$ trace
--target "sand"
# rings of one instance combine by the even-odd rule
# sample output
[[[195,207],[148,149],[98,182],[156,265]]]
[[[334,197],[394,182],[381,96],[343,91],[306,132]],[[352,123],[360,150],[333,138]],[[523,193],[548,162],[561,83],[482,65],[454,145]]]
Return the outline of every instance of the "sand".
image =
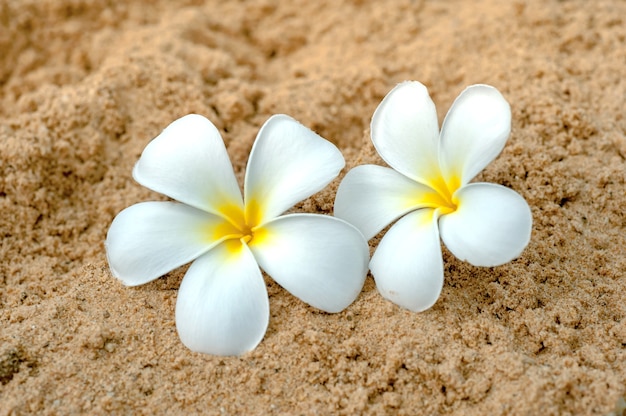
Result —
[[[67,415],[71,414],[372,415],[595,415],[622,414],[620,402],[626,391],[626,117],[626,3],[622,1],[389,1],[198,1],[0,0],[0,415]],[[454,98],[468,85],[485,82],[498,88],[512,105],[513,132],[501,156],[476,178],[509,186],[528,200],[534,220],[531,242],[519,258],[498,268],[479,268],[457,260],[444,248],[445,282],[441,298],[431,310],[417,315],[385,301],[377,292],[371,275],[357,301],[340,314],[327,314],[307,306],[268,278],[271,318],[266,337],[255,350],[241,357],[216,357],[189,352],[178,339],[174,322],[174,305],[184,268],[144,286],[128,289],[110,275],[102,243],[114,215],[135,202],[164,198],[134,183],[130,172],[145,145],[173,120],[191,112],[207,115],[221,130],[240,180],[258,127],[273,113],[287,113],[335,143],[347,159],[347,168],[364,163],[383,164],[369,142],[369,121],[381,98],[399,82],[411,79],[427,84],[442,120]],[[337,182],[299,205],[296,210],[330,214]]]

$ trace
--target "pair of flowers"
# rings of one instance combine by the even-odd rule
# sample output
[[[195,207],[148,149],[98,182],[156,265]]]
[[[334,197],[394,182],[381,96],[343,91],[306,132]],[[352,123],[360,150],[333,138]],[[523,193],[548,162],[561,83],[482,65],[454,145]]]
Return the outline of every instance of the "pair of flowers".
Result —
[[[106,239],[107,258],[113,274],[129,286],[144,284],[193,260],[180,286],[176,307],[176,328],[183,343],[194,351],[222,355],[239,355],[254,348],[263,339],[269,320],[269,300],[259,266],[285,289],[308,304],[327,312],[339,312],[353,302],[361,291],[369,266],[382,296],[412,311],[426,310],[436,302],[443,285],[443,264],[440,237],[454,255],[475,265],[492,266],[503,264],[518,256],[529,241],[532,221],[529,206],[519,194],[500,185],[468,182],[500,153],[510,133],[510,106],[495,88],[484,85],[469,86],[456,100],[445,118],[440,135],[435,107],[425,87],[417,82],[404,82],[388,93],[374,114],[371,126],[372,141],[381,157],[391,168],[372,165],[358,166],[347,173],[336,192],[335,217],[313,214],[283,214],[298,202],[321,190],[339,174],[345,163],[339,149],[286,115],[274,115],[262,126],[251,151],[245,176],[243,199],[220,134],[213,124],[202,116],[188,115],[174,122],[147,145],[132,173],[138,183],[180,202],[143,202],[125,209],[114,219]],[[368,240],[394,221],[369,262]]]

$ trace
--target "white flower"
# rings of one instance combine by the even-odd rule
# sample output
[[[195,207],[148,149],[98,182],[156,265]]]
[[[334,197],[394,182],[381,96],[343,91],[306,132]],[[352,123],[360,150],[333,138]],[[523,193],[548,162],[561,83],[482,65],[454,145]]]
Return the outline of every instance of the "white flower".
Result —
[[[193,351],[221,355],[237,355],[253,349],[264,338],[269,318],[269,300],[260,267],[284,288],[308,304],[327,312],[339,312],[355,300],[364,283],[369,255],[367,243],[359,231],[345,221],[329,216],[309,214],[280,215],[297,203],[324,188],[344,167],[344,159],[336,147],[288,116],[278,115],[271,117],[260,130],[252,148],[246,173],[243,199],[224,144],[218,131],[210,121],[200,115],[188,115],[174,122],[147,145],[133,171],[133,176],[140,184],[181,202],[142,202],[123,210],[111,223],[106,242],[107,256],[112,273],[126,285],[133,286],[149,282],[176,268],[193,260],[180,286],[176,307],[176,326],[182,342]]]
[[[335,215],[352,223],[369,239],[400,217],[383,237],[369,264],[378,288],[384,297],[401,306],[414,311],[429,309],[439,297],[443,284],[443,265],[440,237],[454,256],[478,266],[494,266],[503,264],[517,257],[529,242],[532,222],[529,206],[519,194],[503,186],[487,183],[468,183],[501,152],[510,132],[511,115],[509,105],[495,88],[485,85],[470,86],[456,99],[446,117],[439,135],[436,110],[426,88],[419,82],[406,82],[397,86],[386,96],[373,115],[371,126],[372,141],[380,156],[393,169],[372,165],[357,166],[346,175],[338,189],[335,204]]]

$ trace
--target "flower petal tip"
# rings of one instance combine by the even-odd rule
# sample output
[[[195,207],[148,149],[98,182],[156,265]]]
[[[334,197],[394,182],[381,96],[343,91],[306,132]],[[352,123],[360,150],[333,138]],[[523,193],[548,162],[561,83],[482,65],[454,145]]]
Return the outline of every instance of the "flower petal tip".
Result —
[[[476,266],[493,267],[504,264],[520,256],[530,240],[532,229],[532,215],[529,205],[521,195],[509,188],[497,184],[485,183],[473,183],[464,187],[456,194],[460,202],[459,209],[455,212],[441,217],[439,221],[440,225],[441,237],[448,248],[456,257]]]
[[[251,151],[244,181],[245,203],[263,198],[262,223],[278,216],[299,202],[320,191],[332,181],[344,167],[345,161],[339,149],[333,144],[287,115],[281,114],[270,117],[260,129]]]
[[[221,356],[241,355],[255,348],[263,340],[269,321],[269,302],[264,280],[252,253],[243,245],[238,253],[230,253],[227,245],[223,244],[216,247],[192,263],[181,283],[176,304],[176,328],[182,342],[192,351]],[[232,261],[223,261],[229,257]]]
[[[271,244],[252,244],[251,248],[262,269],[290,293],[312,306],[329,313],[340,312],[352,303],[361,291],[367,274],[369,255],[369,248],[362,234],[352,225],[338,218],[313,214],[291,214],[277,218],[264,226]]]
[[[430,308],[438,299],[443,286],[443,262],[436,216],[432,209],[421,209],[403,216],[397,223],[392,226],[382,239],[370,263],[370,267],[378,289],[383,297],[409,310],[418,312]]]

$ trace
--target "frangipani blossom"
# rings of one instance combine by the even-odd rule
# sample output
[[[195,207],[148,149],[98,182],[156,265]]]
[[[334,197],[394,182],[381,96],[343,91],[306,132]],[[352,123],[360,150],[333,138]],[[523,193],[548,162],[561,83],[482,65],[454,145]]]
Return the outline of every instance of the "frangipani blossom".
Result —
[[[511,115],[509,104],[495,88],[485,85],[472,85],[461,93],[450,109],[439,132],[436,110],[425,86],[418,82],[404,82],[395,87],[384,99],[374,113],[371,124],[372,141],[378,153],[391,168],[373,165],[359,166],[349,171],[338,188],[335,204],[335,215],[355,225],[369,240],[394,221],[398,220],[382,238],[369,265],[381,295],[401,306],[414,311],[422,311],[431,307],[439,297],[443,284],[443,264],[440,238],[455,256],[476,266],[494,266],[506,263],[520,255],[530,240],[532,220],[529,206],[519,194],[502,185],[469,182],[500,153],[510,133]]]
[[[245,177],[243,199],[220,133],[210,121],[200,115],[188,115],[174,122],[147,145],[133,171],[133,176],[140,184],[180,202],[142,202],[127,208],[117,215],[109,229],[106,242],[107,256],[112,273],[126,285],[133,286],[147,283],[180,266],[193,261],[181,282],[176,305],[176,327],[182,342],[193,351],[219,355],[239,355],[254,348],[263,339],[269,320],[269,300],[260,267],[284,288],[308,304],[327,312],[339,312],[353,302],[361,290],[366,275],[369,256],[367,243],[356,228],[344,221],[330,216],[310,214],[280,215],[297,203],[324,188],[344,167],[344,159],[336,147],[288,116],[278,115],[271,117],[260,130],[251,152]]]

